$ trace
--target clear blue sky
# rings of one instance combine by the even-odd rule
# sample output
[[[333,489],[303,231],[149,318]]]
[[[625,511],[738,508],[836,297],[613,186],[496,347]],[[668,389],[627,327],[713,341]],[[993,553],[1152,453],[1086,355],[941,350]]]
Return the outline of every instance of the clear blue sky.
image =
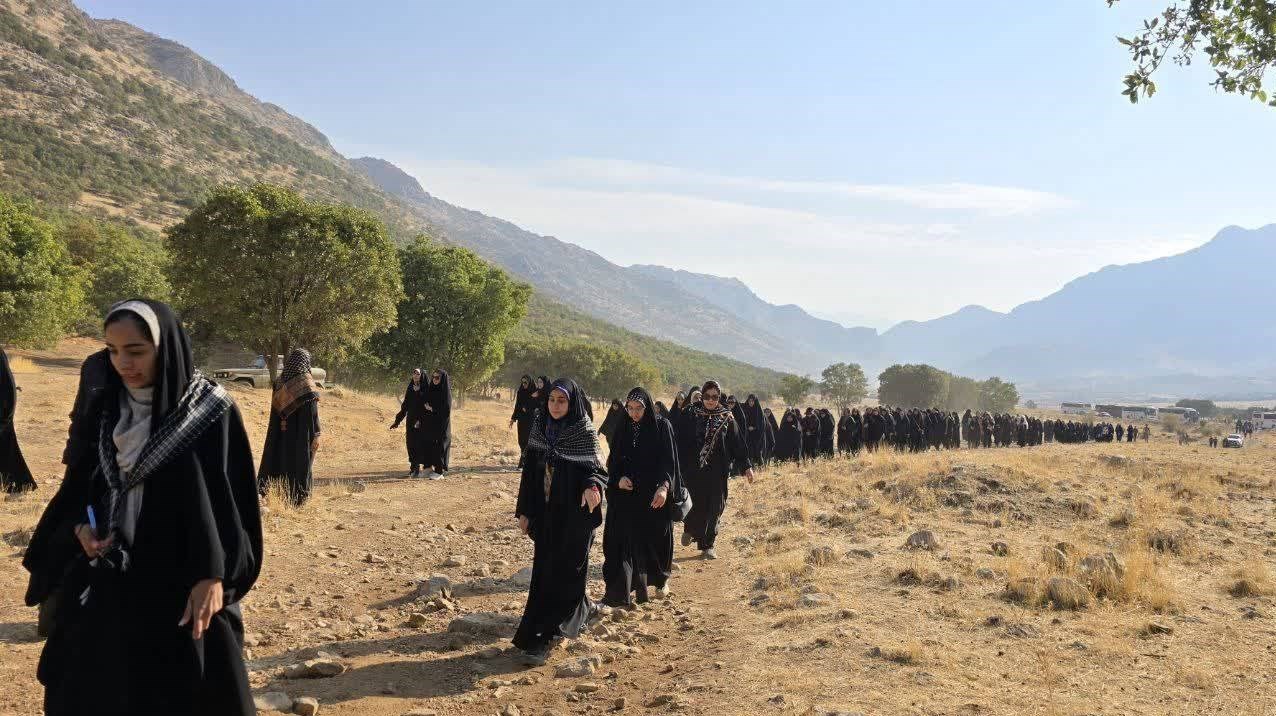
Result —
[[[1276,146],[1270,139],[1276,110],[1210,90],[1208,66],[1168,67],[1154,100],[1131,106],[1119,93],[1128,59],[1115,39],[1166,3],[1127,0],[1111,11],[1102,0],[1030,2],[796,2],[488,3],[320,0],[78,0],[90,16],[119,18],[191,47],[227,71],[246,90],[313,123],[345,154],[383,156],[414,174],[431,194],[597,251],[617,263],[651,263],[740,277],[767,301],[798,303],[818,314],[883,325],[898,319],[935,317],[974,302],[1001,310],[1050,293],[1072,278],[1101,267],[1175,253],[1203,242],[1228,223],[1255,226],[1276,221],[1271,189]]]

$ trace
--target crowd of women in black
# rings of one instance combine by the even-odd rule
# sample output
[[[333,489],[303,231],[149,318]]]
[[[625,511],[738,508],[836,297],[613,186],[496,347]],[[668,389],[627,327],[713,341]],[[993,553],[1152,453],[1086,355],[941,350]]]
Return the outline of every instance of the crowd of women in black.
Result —
[[[435,369],[427,380],[420,368],[415,368],[405,389],[400,408],[390,429],[395,430],[406,420],[406,445],[410,467],[409,477],[417,478],[424,467],[429,469],[428,478],[432,480],[442,479],[448,470],[451,441],[451,425],[452,397],[450,377],[445,370]]]

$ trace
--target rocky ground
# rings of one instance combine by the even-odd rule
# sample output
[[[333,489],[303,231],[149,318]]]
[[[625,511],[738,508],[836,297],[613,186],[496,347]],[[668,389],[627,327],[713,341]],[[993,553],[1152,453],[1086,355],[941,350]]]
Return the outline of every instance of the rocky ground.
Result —
[[[267,506],[265,573],[245,602],[250,674],[263,710],[381,715],[674,713],[1053,714],[1267,713],[1276,710],[1275,442],[1261,437],[1238,451],[1179,446],[1167,435],[1147,443],[870,456],[764,471],[753,486],[735,482],[716,563],[679,547],[671,600],[608,615],[584,638],[555,651],[544,668],[521,668],[507,644],[523,604],[531,549],[513,523],[516,454],[506,406],[473,401],[455,414],[454,470],[444,481],[407,480],[400,433],[386,430],[397,408],[395,399],[336,390],[323,396],[324,444],[315,470],[322,484],[307,507]],[[39,714],[34,611],[20,605],[26,577],[19,563],[25,536],[60,478],[58,462],[79,359],[94,345],[70,341],[54,352],[20,354],[18,433],[42,487],[38,494],[0,503],[0,649],[0,713]],[[262,440],[269,405],[266,391],[235,391],[256,445]],[[599,552],[592,589],[602,595]]]

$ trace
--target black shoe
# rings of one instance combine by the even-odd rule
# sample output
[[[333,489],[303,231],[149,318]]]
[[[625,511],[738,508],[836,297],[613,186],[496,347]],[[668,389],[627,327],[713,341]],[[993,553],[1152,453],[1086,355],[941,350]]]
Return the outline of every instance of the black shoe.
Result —
[[[521,655],[521,662],[525,665],[531,667],[537,667],[542,666],[547,662],[550,645],[548,644],[533,649],[524,650]]]
[[[681,537],[681,545],[685,547],[690,546],[693,542],[695,538],[688,531],[684,530]]]

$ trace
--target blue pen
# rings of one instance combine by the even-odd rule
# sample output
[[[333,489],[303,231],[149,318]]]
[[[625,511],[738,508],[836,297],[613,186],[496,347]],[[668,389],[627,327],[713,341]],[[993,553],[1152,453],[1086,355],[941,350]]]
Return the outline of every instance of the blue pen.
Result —
[[[93,531],[96,538],[97,532],[97,525],[95,516],[95,512],[92,505],[88,505],[86,509],[90,527]]]

